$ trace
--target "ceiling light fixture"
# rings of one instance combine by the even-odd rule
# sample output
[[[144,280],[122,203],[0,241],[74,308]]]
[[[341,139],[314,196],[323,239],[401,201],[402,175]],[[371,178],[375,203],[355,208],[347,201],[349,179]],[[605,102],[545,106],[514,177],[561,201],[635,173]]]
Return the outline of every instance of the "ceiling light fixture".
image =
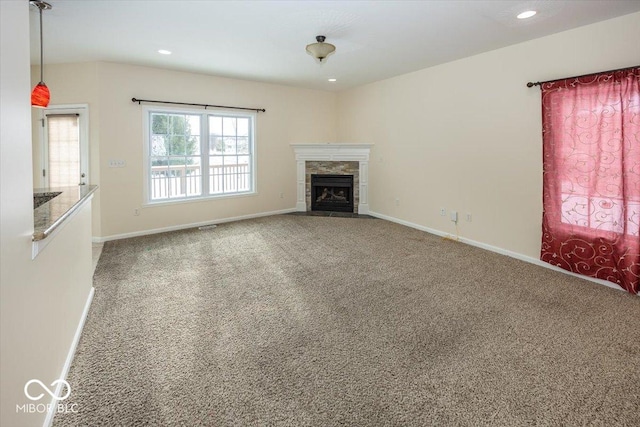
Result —
[[[49,105],[50,99],[50,92],[43,79],[43,37],[42,14],[42,10],[48,10],[52,8],[50,4],[40,0],[34,0],[29,3],[39,9],[40,21],[40,82],[33,88],[31,95],[31,106],[39,108],[45,108]]]
[[[530,11],[525,11],[517,15],[517,18],[520,19],[525,19],[530,18],[537,14],[537,12],[533,10],[528,10]]]
[[[335,78],[329,78],[328,81],[331,82],[335,82],[338,80]]]
[[[318,35],[316,38],[317,43],[313,43],[306,46],[307,52],[311,54],[315,58],[322,62],[325,58],[336,50],[335,46],[329,43],[325,43],[326,37],[322,35]]]
[[[168,50],[163,49],[159,49],[161,50],[158,50],[158,53],[165,55],[170,55],[172,52]]]

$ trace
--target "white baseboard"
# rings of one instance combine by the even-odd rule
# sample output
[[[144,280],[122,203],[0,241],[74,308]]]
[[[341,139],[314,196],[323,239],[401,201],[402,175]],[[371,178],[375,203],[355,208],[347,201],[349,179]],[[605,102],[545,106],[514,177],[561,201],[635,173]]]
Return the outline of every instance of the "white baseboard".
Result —
[[[133,232],[101,237],[93,237],[92,239],[93,243],[102,243],[108,241],[128,238],[174,231],[198,227],[207,225],[224,223],[242,220],[262,217],[296,212],[297,208],[289,208],[289,209],[251,214],[199,222],[196,223],[184,224],[154,229]]]
[[[575,277],[589,281],[621,291],[626,292],[624,289],[611,282],[574,273],[552,265],[535,258],[505,249],[469,239],[460,236],[457,240],[463,243],[523,261],[559,272]],[[370,211],[368,215],[403,225],[439,236],[444,237],[453,237],[448,233],[386,215]]]
[[[70,347],[61,373],[59,379],[66,379],[74,357],[78,343],[80,339],[93,297],[95,289],[92,286],[88,296],[78,325]],[[56,412],[56,401],[52,398],[51,404],[43,425],[43,427],[50,427]],[[62,391],[63,384],[58,383],[54,393],[55,396],[60,396]]]

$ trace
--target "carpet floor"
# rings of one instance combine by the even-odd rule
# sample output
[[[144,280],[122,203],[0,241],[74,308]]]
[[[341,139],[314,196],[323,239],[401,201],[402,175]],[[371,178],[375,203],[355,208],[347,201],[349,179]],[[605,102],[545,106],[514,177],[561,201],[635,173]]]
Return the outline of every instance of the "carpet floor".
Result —
[[[94,277],[95,295],[68,379],[72,389],[67,405],[77,404],[77,413],[57,414],[54,426],[238,426],[245,425],[322,426],[420,426],[433,425],[496,426],[555,425],[640,426],[640,297],[382,220],[282,215],[219,225],[215,229],[173,232],[105,243]]]

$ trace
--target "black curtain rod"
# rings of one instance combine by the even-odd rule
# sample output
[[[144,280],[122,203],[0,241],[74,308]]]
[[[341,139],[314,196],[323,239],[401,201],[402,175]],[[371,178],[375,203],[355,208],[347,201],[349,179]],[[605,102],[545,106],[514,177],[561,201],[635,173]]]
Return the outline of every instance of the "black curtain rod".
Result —
[[[581,75],[551,80],[540,82],[529,82],[525,85],[528,87],[539,86],[545,83],[553,82],[553,81],[569,79],[574,79],[589,76],[596,74],[603,74],[615,72],[619,71],[623,71],[635,68],[640,68],[640,65],[634,65],[636,66],[627,67],[616,69],[605,71],[590,73]]]
[[[156,103],[177,105],[198,106],[207,109],[208,107],[229,109],[242,110],[261,112],[266,112],[265,109],[252,108],[227,106],[206,104],[190,103],[178,102],[165,101],[149,100],[138,99],[134,97],[131,102],[136,102],[140,105],[142,102],[149,103]]]

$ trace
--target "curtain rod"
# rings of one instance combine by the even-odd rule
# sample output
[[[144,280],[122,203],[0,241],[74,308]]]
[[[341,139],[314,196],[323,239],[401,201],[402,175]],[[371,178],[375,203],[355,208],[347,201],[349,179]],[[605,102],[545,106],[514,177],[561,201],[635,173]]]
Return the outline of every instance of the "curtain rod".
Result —
[[[557,79],[540,82],[529,82],[525,85],[528,87],[539,86],[543,84],[559,80],[572,79],[584,77],[596,74],[603,74],[620,71],[623,71],[635,68],[640,68],[640,65],[634,65],[636,66],[627,67],[616,69],[605,71],[591,73],[575,76]]]
[[[132,102],[136,103],[136,101],[139,105],[143,102],[148,103],[156,103],[177,105],[198,106],[207,109],[208,107],[217,108],[231,109],[252,111],[261,112],[266,112],[265,109],[252,108],[227,106],[206,104],[190,103],[178,102],[165,101],[149,100],[138,99],[134,97],[132,98]]]

